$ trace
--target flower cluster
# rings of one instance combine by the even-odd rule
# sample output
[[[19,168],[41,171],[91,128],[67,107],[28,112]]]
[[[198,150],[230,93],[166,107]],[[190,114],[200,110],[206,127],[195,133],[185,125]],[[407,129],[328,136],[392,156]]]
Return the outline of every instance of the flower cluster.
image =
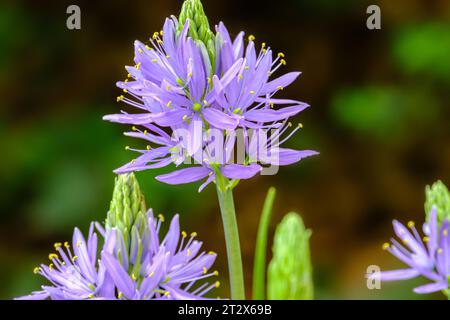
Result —
[[[139,153],[138,157],[114,172],[121,173],[164,167],[170,164],[180,165],[187,162],[193,166],[158,176],[157,180],[170,184],[181,184],[206,179],[201,189],[214,180],[218,173],[231,180],[248,179],[259,173],[267,166],[289,165],[317,153],[309,150],[300,151],[281,147],[284,142],[300,128],[301,124],[286,135],[286,131],[292,126],[288,119],[309,107],[305,103],[287,99],[275,99],[274,95],[290,84],[299,76],[300,72],[291,72],[271,80],[271,76],[286,63],[283,52],[273,57],[272,49],[263,43],[261,49],[257,51],[253,36],[249,36],[246,45],[243,31],[233,40],[222,22],[217,26],[215,35],[204,25],[207,21],[202,8],[200,13],[182,12],[180,21],[173,17],[167,19],[161,32],[155,33],[148,44],[135,41],[135,66],[127,66],[128,78],[116,85],[125,92],[116,99],[138,109],[139,113],[123,113],[104,116],[104,120],[133,125],[133,130],[125,135],[145,140],[148,145],[145,149],[131,149]],[[195,4],[194,9],[201,6],[199,1],[191,0]],[[237,149],[241,144],[242,150]]]
[[[185,231],[180,231],[179,216],[175,215],[171,221],[168,232],[162,240],[159,236],[161,225],[164,220],[162,215],[155,217],[151,209],[142,214],[142,198],[135,179],[133,175],[122,175],[117,180],[112,203],[105,226],[98,223],[91,223],[87,240],[83,236],[79,229],[75,227],[72,243],[55,243],[55,252],[49,255],[50,265],[42,264],[33,271],[46,278],[52,285],[42,286],[42,290],[20,298],[37,300],[46,299],[58,300],[87,299],[130,299],[137,300],[160,299],[200,299],[213,288],[219,286],[218,281],[196,285],[197,281],[219,275],[217,271],[208,272],[217,257],[214,252],[201,252],[202,242],[195,239],[195,232],[188,236]]]
[[[387,250],[398,259],[406,264],[410,268],[390,271],[384,271],[379,274],[374,274],[370,276],[374,279],[378,277],[382,281],[407,280],[418,276],[422,276],[432,281],[432,283],[420,286],[414,289],[414,292],[421,294],[448,290],[449,286],[450,268],[450,240],[449,235],[450,223],[446,218],[440,225],[438,222],[436,206],[433,206],[430,213],[428,222],[423,225],[423,232],[425,235],[422,239],[413,222],[409,222],[407,227],[395,220],[393,222],[394,231],[400,242],[395,239],[391,239],[391,244],[387,243],[383,244],[383,249]]]

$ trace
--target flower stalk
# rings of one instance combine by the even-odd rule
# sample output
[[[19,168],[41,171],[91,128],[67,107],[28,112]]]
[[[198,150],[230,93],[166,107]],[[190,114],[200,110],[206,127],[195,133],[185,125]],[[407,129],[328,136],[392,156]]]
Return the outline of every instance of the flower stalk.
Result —
[[[242,262],[240,245],[238,228],[234,204],[232,189],[229,185],[229,180],[218,173],[216,177],[216,183],[218,199],[220,207],[224,230],[226,244],[228,263],[231,294],[231,299],[236,300],[244,300],[245,298],[244,280]]]

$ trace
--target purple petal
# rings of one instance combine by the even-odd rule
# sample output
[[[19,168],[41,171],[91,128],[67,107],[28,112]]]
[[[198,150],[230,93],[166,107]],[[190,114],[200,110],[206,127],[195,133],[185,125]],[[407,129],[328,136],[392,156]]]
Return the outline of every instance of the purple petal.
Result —
[[[295,115],[309,107],[309,105],[305,104],[301,104],[294,106],[286,107],[276,110],[267,108],[267,109],[250,110],[244,114],[246,120],[261,122],[267,122],[278,121],[286,119]]]
[[[156,124],[165,127],[179,124],[183,122],[183,117],[189,113],[190,112],[185,109],[174,109],[176,110],[172,110],[159,113],[152,116],[152,118]]]
[[[133,282],[127,272],[123,268],[117,260],[111,255],[105,252],[102,252],[102,261],[117,287],[126,297],[130,299],[134,296],[135,292],[135,287]]]
[[[187,168],[174,171],[168,174],[159,175],[156,178],[158,181],[173,185],[182,184],[193,182],[200,180],[206,177],[211,172],[207,168],[201,167],[190,167],[192,168]]]
[[[128,114],[122,113],[124,114],[117,114],[107,115],[103,117],[103,121],[104,120],[117,123],[128,124],[141,125],[153,122],[153,115],[147,113],[141,114]]]
[[[262,167],[256,164],[244,165],[233,164],[229,164],[222,167],[221,172],[225,177],[232,179],[247,179],[251,178],[261,171]]]
[[[174,255],[176,251],[179,240],[180,233],[179,216],[177,213],[172,219],[169,230],[164,240],[163,239],[163,244],[165,247],[167,252],[168,252],[172,255]]]
[[[376,273],[371,275],[370,277],[375,277],[379,276],[380,281],[389,281],[406,280],[414,278],[420,275],[420,272],[414,269],[399,269],[401,270],[383,271],[378,274]]]
[[[232,130],[236,128],[238,124],[238,120],[231,116],[226,114],[223,112],[219,110],[214,108],[208,107],[203,110],[203,115],[205,118],[207,122],[208,122],[215,127],[221,129]]]
[[[299,72],[291,72],[271,81],[264,86],[260,95],[264,95],[276,91],[278,87],[286,87],[292,83],[301,73]]]
[[[444,281],[433,283],[417,287],[414,290],[415,293],[422,294],[426,294],[440,291],[444,290],[448,288],[448,284],[447,281],[444,280]]]
[[[279,148],[277,153],[275,155],[275,159],[273,154],[269,159],[271,164],[284,165],[290,165],[299,161],[305,158],[320,154],[318,152],[311,150],[296,150],[284,148]],[[272,161],[273,158],[275,161]]]

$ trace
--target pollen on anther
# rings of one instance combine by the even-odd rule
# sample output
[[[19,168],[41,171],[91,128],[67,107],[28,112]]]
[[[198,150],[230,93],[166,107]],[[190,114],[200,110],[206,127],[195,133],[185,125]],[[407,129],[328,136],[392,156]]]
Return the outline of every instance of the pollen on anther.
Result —
[[[193,238],[197,236],[197,232],[192,232],[191,234],[191,238],[192,236]]]
[[[184,231],[181,232],[182,237],[186,238],[187,237],[187,233]]]
[[[203,267],[203,274],[206,274],[207,272],[207,268],[205,267]]]
[[[220,287],[220,281],[216,281],[215,284],[216,289],[217,288]]]
[[[413,221],[409,221],[408,223],[408,227],[411,228],[415,226],[415,223]]]
[[[250,41],[254,41],[256,39],[254,35],[249,35],[248,40]]]
[[[165,220],[164,216],[162,215],[164,214],[159,214],[158,217],[161,222],[164,222]]]
[[[390,246],[390,244],[386,242],[386,243],[383,244],[382,247],[383,250],[387,250]]]

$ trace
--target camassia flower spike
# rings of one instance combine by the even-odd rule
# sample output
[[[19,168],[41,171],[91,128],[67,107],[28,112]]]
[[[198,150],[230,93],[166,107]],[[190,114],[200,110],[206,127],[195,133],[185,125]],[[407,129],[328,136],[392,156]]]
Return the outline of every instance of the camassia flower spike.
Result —
[[[179,215],[173,217],[168,231],[164,238],[160,239],[161,225],[165,220],[162,214],[155,218],[152,210],[145,211],[145,201],[138,184],[133,174],[125,174],[117,178],[110,208],[104,227],[98,223],[91,223],[87,241],[76,227],[73,235],[72,248],[68,242],[55,244],[56,252],[49,255],[50,265],[42,264],[33,271],[45,278],[52,284],[43,286],[41,291],[34,292],[30,295],[18,298],[39,300],[46,299],[58,300],[101,299],[127,299],[138,300],[161,299],[204,299],[207,293],[221,284],[217,281],[203,282],[207,279],[218,275],[218,271],[209,271],[217,256],[214,252],[201,252],[202,242],[197,240],[195,231],[188,236],[185,231],[180,231]]]
[[[136,40],[134,66],[127,66],[128,78],[116,84],[125,92],[117,100],[139,110],[139,114],[124,112],[105,116],[104,120],[125,124],[133,125],[133,130],[125,135],[146,140],[146,148],[126,148],[139,153],[138,157],[115,171],[117,174],[163,167],[173,164],[177,167],[185,163],[191,167],[158,176],[157,180],[171,184],[189,183],[206,178],[206,184],[215,180],[218,173],[229,179],[248,179],[259,173],[264,174],[261,165],[288,165],[318,153],[313,151],[294,150],[277,148],[302,126],[298,126],[279,143],[275,143],[275,136],[280,136],[290,125],[289,119],[310,106],[297,100],[274,98],[276,94],[295,81],[301,72],[291,72],[277,77],[273,77],[286,62],[284,53],[279,53],[273,58],[272,49],[264,43],[257,53],[254,36],[249,36],[246,46],[243,31],[233,41],[224,24],[220,22],[214,34],[211,30],[199,0],[186,0],[179,19],[172,17],[165,20],[163,30],[154,34],[147,45]],[[229,136],[243,136],[245,148],[240,158],[225,157],[219,162],[211,161],[209,153],[210,146],[209,135],[212,130],[224,140]],[[270,157],[260,153],[256,154],[249,149],[250,138],[256,130],[258,135],[265,134],[273,143],[268,144]],[[234,146],[227,143],[221,144],[224,154],[240,145],[236,138]],[[272,135],[267,130],[273,130]]]

